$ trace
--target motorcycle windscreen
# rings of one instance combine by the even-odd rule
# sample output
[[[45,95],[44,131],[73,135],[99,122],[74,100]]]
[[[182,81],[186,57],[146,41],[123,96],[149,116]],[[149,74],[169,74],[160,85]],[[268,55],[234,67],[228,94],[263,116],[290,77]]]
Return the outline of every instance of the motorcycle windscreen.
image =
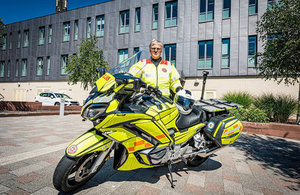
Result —
[[[83,134],[75,140],[67,147],[65,152],[67,156],[73,158],[81,156],[85,154],[86,154],[98,151],[104,151],[109,148],[110,144],[112,143],[111,140],[103,136],[99,135],[96,133],[97,129],[92,128]]]

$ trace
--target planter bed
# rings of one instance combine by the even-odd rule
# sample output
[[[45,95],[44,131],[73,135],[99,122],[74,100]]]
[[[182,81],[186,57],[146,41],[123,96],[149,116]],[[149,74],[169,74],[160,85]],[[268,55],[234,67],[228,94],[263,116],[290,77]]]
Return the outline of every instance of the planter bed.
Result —
[[[288,138],[293,139],[300,140],[300,125],[296,125],[279,123],[261,123],[247,122],[243,121],[242,123],[244,127],[243,131],[248,133],[251,134],[259,134],[275,136],[284,138]]]

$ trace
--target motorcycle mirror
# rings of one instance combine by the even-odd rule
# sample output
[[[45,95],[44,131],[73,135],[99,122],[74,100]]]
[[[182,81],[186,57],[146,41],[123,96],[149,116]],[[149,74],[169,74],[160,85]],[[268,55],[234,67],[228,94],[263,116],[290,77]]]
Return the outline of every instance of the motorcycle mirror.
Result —
[[[105,68],[97,68],[96,70],[97,74],[97,78],[100,78],[101,77],[106,73]]]
[[[202,89],[201,100],[203,100],[205,88],[206,81],[207,77],[209,74],[209,73],[210,72],[206,71],[201,72],[203,73],[203,82]]]

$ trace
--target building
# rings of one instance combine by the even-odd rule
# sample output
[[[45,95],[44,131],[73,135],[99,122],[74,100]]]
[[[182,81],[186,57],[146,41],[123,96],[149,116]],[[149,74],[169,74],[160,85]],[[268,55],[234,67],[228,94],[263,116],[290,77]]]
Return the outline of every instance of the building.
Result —
[[[196,98],[200,98],[201,85],[196,85],[201,79],[203,70],[209,71],[209,75],[205,97],[210,98],[220,97],[228,91],[248,91],[254,94],[259,94],[266,92],[290,94],[297,98],[298,87],[292,86],[278,85],[272,81],[265,81],[257,77],[256,61],[252,58],[257,51],[262,51],[262,44],[258,39],[256,31],[256,23],[263,14],[272,0],[179,0],[175,1],[165,0],[112,0],[107,2],[68,11],[66,7],[61,12],[20,22],[8,24],[6,34],[3,40],[4,44],[0,50],[0,93],[4,95],[6,100],[32,101],[37,94],[43,91],[54,91],[63,92],[80,101],[87,97],[88,92],[83,90],[79,85],[68,85],[66,79],[66,73],[65,69],[67,56],[76,53],[81,39],[95,34],[98,38],[98,47],[103,49],[106,60],[113,66],[140,50],[148,50],[148,44],[154,38],[160,40],[164,43],[164,51],[165,59],[172,61],[178,70],[186,80],[185,88],[191,90]]]

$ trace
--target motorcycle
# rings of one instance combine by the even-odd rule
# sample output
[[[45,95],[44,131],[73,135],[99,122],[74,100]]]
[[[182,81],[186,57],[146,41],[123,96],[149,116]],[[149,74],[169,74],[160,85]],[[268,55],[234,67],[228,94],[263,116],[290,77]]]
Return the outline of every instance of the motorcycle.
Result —
[[[225,146],[233,143],[239,136],[243,128],[242,124],[236,117],[228,115],[229,109],[237,109],[240,105],[218,99],[200,100],[195,102],[191,107],[190,113],[184,114],[179,112],[174,101],[165,96],[156,88],[149,86],[142,80],[124,72],[141,56],[139,52],[132,58],[108,72],[102,72],[99,77],[84,104],[81,111],[81,115],[84,120],[89,120],[93,122],[93,127],[74,140],[65,150],[65,154],[57,165],[53,177],[53,184],[58,191],[65,192],[73,191],[82,186],[98,173],[110,157],[111,153],[114,152],[113,163],[113,168],[122,171],[128,171],[141,168],[149,168],[168,165],[171,186],[174,187],[171,169],[172,164],[181,161],[190,166],[199,166],[213,153]]]

